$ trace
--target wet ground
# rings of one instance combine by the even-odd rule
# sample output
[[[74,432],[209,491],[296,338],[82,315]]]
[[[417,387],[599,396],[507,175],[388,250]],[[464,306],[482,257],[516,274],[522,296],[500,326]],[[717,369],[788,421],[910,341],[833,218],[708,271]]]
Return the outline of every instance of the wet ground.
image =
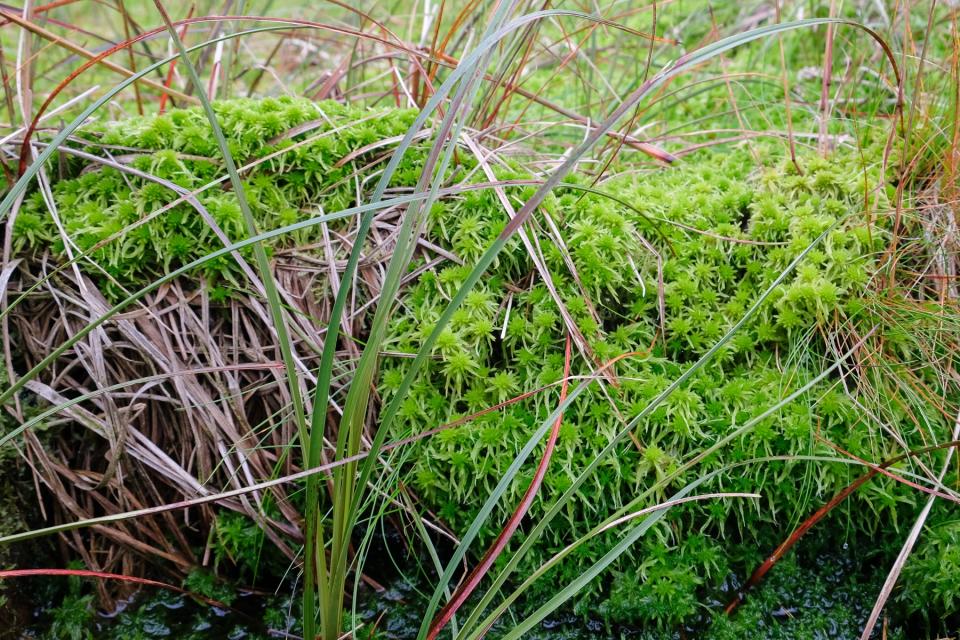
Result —
[[[570,614],[544,622],[537,631],[526,636],[532,640],[571,640],[582,638],[679,639],[698,637],[719,640],[749,637],[753,640],[807,638],[819,640],[858,638],[883,574],[855,557],[848,549],[834,554],[803,558],[789,556],[774,568],[760,589],[751,594],[732,617],[727,618],[718,612],[740,584],[733,575],[728,584],[728,593],[706,594],[704,615],[685,629],[649,629],[608,626],[601,622]],[[142,592],[110,614],[93,610],[89,586],[75,581],[65,593],[60,589],[60,607],[36,607],[29,622],[16,638],[134,639],[239,640],[298,637],[297,599],[288,594],[255,594],[234,592],[229,608],[209,606],[182,594]],[[366,589],[356,611],[365,628],[357,637],[402,640],[416,638],[424,597],[418,588],[397,576],[379,592]],[[889,624],[883,636],[878,631],[877,638],[920,637],[924,635],[903,634],[896,624]],[[57,595],[57,585],[45,581],[35,594]],[[64,606],[83,609],[85,604],[86,617],[77,611],[64,611]],[[496,638],[496,628],[488,637]]]

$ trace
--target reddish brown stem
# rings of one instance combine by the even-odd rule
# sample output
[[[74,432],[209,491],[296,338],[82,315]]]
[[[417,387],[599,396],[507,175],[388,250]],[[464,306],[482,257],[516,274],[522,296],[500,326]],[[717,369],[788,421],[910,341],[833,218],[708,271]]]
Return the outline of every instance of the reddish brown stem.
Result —
[[[81,74],[94,65],[99,63],[114,53],[165,31],[166,25],[139,34],[130,39],[115,45],[91,58],[56,86],[37,111],[24,136],[19,167],[19,175],[25,173],[29,158],[29,142],[37,128],[41,117],[53,102],[56,96]],[[407,53],[414,57],[422,54],[398,42],[391,41],[386,38],[335,25],[297,19],[286,19],[266,17],[258,17],[257,21],[272,23],[288,23],[303,27],[321,28],[336,33],[357,37],[366,38]],[[247,16],[202,16],[175,22],[174,26],[226,21],[249,20]],[[328,0],[336,4],[336,0]]]
[[[755,587],[773,567],[801,538],[805,534],[839,504],[860,487],[878,474],[888,475],[884,472],[893,465],[907,458],[912,457],[936,450],[952,447],[960,446],[960,441],[952,441],[940,445],[936,445],[904,453],[885,461],[878,465],[873,465],[868,471],[838,493],[808,518],[788,536],[786,540],[753,572],[743,587],[725,607],[725,614],[730,615],[743,602],[746,592]]]
[[[170,63],[164,85],[167,89],[171,88],[175,75],[176,65],[180,59],[174,59]],[[165,112],[168,99],[168,95],[165,93],[160,95],[159,114],[163,114]],[[184,40],[187,33],[188,25],[184,24],[181,29],[179,35],[180,40]],[[195,5],[191,5],[186,20],[188,20],[193,17]]]
[[[231,609],[226,604],[191,592],[176,586],[164,582],[143,578],[99,571],[75,569],[42,568],[40,569],[26,569],[4,570],[0,571],[0,580],[24,577],[43,577],[58,576],[90,578],[113,580],[147,586],[157,587],[190,596],[212,606],[225,609]]]
[[[434,620],[428,632],[427,640],[434,640],[456,612],[470,596],[509,542],[536,496],[544,478],[558,437],[563,416],[562,411],[555,421],[549,436],[546,447],[535,474],[522,499],[504,528],[478,564],[474,568]],[[566,399],[569,383],[569,377],[571,362],[571,338],[568,333],[565,348],[564,383],[561,389],[560,400],[561,405]]]

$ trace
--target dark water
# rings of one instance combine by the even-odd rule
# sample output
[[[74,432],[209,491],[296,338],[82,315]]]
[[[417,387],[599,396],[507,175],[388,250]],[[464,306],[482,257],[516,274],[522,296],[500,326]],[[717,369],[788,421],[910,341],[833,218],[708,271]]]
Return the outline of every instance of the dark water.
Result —
[[[629,638],[639,640],[701,638],[724,640],[737,638],[766,639],[835,639],[858,638],[882,578],[882,572],[847,553],[801,558],[788,556],[772,570],[760,589],[751,594],[731,618],[721,615],[722,606],[736,591],[741,581],[731,575],[724,593],[704,594],[704,614],[685,629],[650,629],[609,626],[599,621],[571,614],[562,615],[541,624],[539,628],[525,637],[534,640],[573,640],[579,638]],[[209,606],[184,595],[170,592],[142,592],[112,613],[95,611],[89,585],[73,580],[66,592],[49,582],[33,595],[59,599],[58,605],[35,608],[29,623],[16,638],[124,639],[249,640],[298,637],[298,599],[291,593],[272,594],[235,592],[228,608]],[[425,598],[422,589],[395,575],[379,592],[366,588],[356,606],[357,623],[364,625],[356,637],[404,640],[416,637]],[[885,638],[923,637],[915,634],[904,635],[896,625],[889,625]],[[65,607],[75,620],[73,628],[63,625],[71,616],[64,613]],[[500,635],[495,627],[488,637]]]

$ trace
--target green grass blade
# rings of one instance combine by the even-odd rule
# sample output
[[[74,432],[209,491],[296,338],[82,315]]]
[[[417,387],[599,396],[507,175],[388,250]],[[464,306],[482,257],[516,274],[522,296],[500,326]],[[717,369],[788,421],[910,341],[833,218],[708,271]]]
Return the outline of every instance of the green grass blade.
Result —
[[[869,335],[867,334],[832,365],[815,376],[795,391],[738,427],[652,486],[606,519],[577,542],[581,543],[596,535],[623,515],[637,509],[642,500],[659,488],[663,488],[683,473],[691,469],[700,461],[708,457],[731,442],[749,433],[760,423],[807,393],[818,384],[830,376],[845,362],[862,347]],[[474,615],[465,623],[475,632],[488,628],[537,579],[558,563],[576,547],[576,542],[555,556],[532,574],[481,623],[477,625]],[[503,583],[505,574],[501,574],[487,595],[494,594]],[[482,612],[489,603],[489,599],[477,605],[476,612]],[[646,415],[657,407],[648,405],[640,415]],[[545,521],[561,503],[562,496],[544,519]],[[518,559],[522,557],[523,547],[512,557]],[[577,480],[585,479],[589,473],[585,470]],[[542,520],[534,531],[542,531]],[[706,477],[712,477],[721,471],[709,473]],[[478,635],[469,635],[470,640],[475,640]],[[602,452],[594,461],[599,461],[603,456]],[[682,494],[676,494],[671,500],[679,498]],[[587,583],[578,583],[580,588]],[[563,601],[557,601],[556,606],[560,605]],[[567,597],[572,596],[575,591],[569,593]],[[702,484],[698,480],[695,486]]]
[[[292,407],[292,413],[304,451],[305,469],[313,466],[307,460],[307,449],[313,447],[311,440],[322,440],[323,430],[308,432],[295,356],[284,309],[268,258],[261,242],[253,244],[254,255],[264,288],[285,371]],[[214,135],[234,193],[241,211],[248,236],[253,237],[259,233],[237,166],[203,83],[184,44],[160,0],[155,0],[155,5],[165,24],[179,54],[180,60],[194,86]],[[305,560],[304,583],[304,633],[309,639],[315,635],[312,617],[317,571],[324,571],[323,567],[315,568],[314,562],[323,560],[323,537],[307,535],[304,556]],[[315,499],[312,504],[308,502],[308,510],[317,508]],[[315,518],[307,518],[307,531]],[[313,476],[309,482],[316,484],[316,480]]]
[[[602,124],[595,128],[577,150],[573,152],[522,207],[501,234],[479,259],[463,285],[438,319],[429,337],[424,341],[393,398],[382,412],[377,438],[385,437],[404,397],[443,329],[469,293],[512,236],[540,204],[549,192],[560,183],[579,161],[633,106],[663,83],[690,67],[703,62],[729,49],[775,33],[827,23],[829,19],[815,19],[782,24],[721,40],[670,65],[638,89],[613,112]],[[657,400],[657,405],[683,383],[722,347],[759,307],[773,289],[771,288],[742,320],[687,374],[679,379]],[[452,575],[452,571],[442,577],[424,617],[432,618],[441,593]],[[566,503],[587,476],[582,474],[579,482],[560,498]],[[365,480],[373,458],[368,458],[361,471],[361,478]],[[475,534],[465,536],[460,546],[469,546]],[[488,514],[493,509],[489,499],[480,513]],[[600,455],[606,457],[615,445],[614,441]],[[600,462],[596,461],[585,473],[591,473]],[[779,284],[787,274],[782,274]],[[374,439],[374,450],[378,444]],[[628,432],[620,433],[621,438]]]

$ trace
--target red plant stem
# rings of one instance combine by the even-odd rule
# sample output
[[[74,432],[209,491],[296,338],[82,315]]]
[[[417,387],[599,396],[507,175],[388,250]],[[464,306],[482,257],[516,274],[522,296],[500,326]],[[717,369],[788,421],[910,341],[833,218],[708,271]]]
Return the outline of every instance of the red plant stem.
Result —
[[[833,509],[857,489],[876,475],[878,471],[871,469],[837,494],[793,531],[761,565],[757,567],[743,587],[725,607],[725,614],[730,615],[744,599],[744,592],[756,586],[772,568],[800,539],[805,534]]]
[[[0,580],[23,577],[42,577],[57,576],[80,577],[113,580],[147,586],[157,587],[190,596],[210,605],[225,609],[230,609],[224,603],[190,592],[174,585],[150,579],[106,572],[90,570],[46,568],[38,569],[24,569],[4,570],[0,571]]]
[[[167,89],[171,88],[175,73],[176,68],[179,58],[176,58],[170,63],[164,85]],[[168,98],[168,94],[161,94],[159,106],[159,114],[164,114]],[[188,25],[184,24],[181,28],[179,35],[180,40],[184,39],[187,33]],[[195,5],[191,5],[190,9],[186,18],[188,20],[193,17]]]
[[[105,50],[88,60],[58,84],[51,92],[37,111],[24,136],[19,167],[19,176],[26,172],[29,156],[29,142],[37,128],[42,116],[53,102],[56,96],[85,71],[114,53],[167,30],[165,25],[136,35]],[[272,23],[286,23],[302,27],[321,28],[335,33],[366,38],[407,53],[411,55],[411,60],[418,66],[417,56],[423,56],[422,52],[418,52],[400,43],[385,38],[344,27],[305,20],[262,17],[257,17],[257,21]],[[202,16],[175,22],[175,26],[213,22],[251,20],[245,16]],[[327,0],[337,5],[337,0]]]
[[[427,640],[434,640],[456,612],[470,596],[509,542],[536,496],[544,478],[555,447],[563,417],[562,412],[555,421],[549,436],[544,453],[537,468],[536,472],[521,501],[497,538],[449,601],[443,608],[432,623],[428,632]],[[568,332],[565,348],[564,381],[560,396],[561,405],[566,399],[571,361],[571,337]]]
[[[756,586],[772,568],[801,538],[805,534],[839,504],[860,487],[877,475],[882,473],[886,475],[886,469],[904,459],[932,451],[960,445],[960,441],[951,441],[940,445],[936,445],[901,454],[876,465],[872,465],[869,470],[831,498],[828,502],[816,511],[791,533],[788,537],[751,575],[743,587],[725,607],[725,614],[730,615],[743,602],[746,591]]]
[[[51,576],[64,576],[87,577],[117,580],[150,586],[154,586],[180,592],[185,592],[181,588],[165,583],[149,579],[97,571],[68,569],[42,568],[40,569],[27,569],[5,570],[0,571],[0,579],[24,577]]]

